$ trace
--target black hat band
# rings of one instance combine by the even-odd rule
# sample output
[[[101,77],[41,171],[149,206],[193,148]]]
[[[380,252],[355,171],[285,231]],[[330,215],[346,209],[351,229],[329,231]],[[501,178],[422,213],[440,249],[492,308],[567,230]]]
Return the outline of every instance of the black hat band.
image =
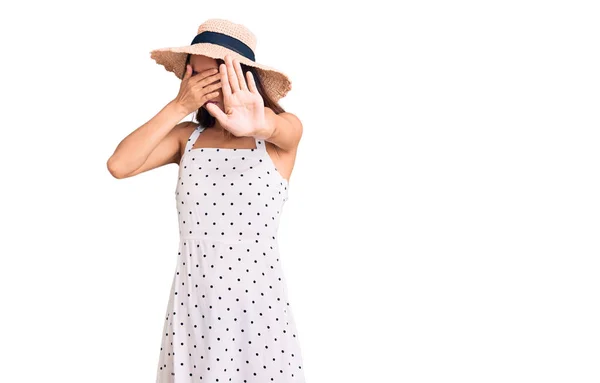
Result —
[[[210,31],[205,31],[197,35],[196,35],[191,44],[192,45],[199,43],[210,43],[222,46],[236,52],[252,61],[255,61],[255,56],[253,50],[247,45],[240,40],[228,35],[222,33]]]

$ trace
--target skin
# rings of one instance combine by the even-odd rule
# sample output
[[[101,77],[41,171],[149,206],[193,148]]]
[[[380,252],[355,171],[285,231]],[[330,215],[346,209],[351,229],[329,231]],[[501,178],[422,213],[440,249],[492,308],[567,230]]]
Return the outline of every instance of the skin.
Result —
[[[263,101],[254,84],[253,78],[249,72],[244,76],[239,62],[228,55],[224,57],[225,63],[218,67],[219,72],[209,73],[205,71],[218,66],[215,59],[200,55],[191,55],[189,71],[182,81],[196,83],[195,87],[182,88],[176,98],[148,122],[123,139],[107,162],[108,169],[115,178],[128,178],[149,170],[171,163],[179,164],[187,141],[197,124],[189,121],[179,123],[169,130],[165,125],[176,119],[181,119],[198,109],[202,104],[217,120],[215,126],[204,130],[194,144],[194,148],[205,147],[234,148],[255,148],[254,136],[265,140],[267,152],[282,177],[289,181],[294,165],[297,149],[302,133],[302,124],[294,114],[285,112],[278,115],[264,105]],[[209,99],[217,101],[214,105],[204,103]]]

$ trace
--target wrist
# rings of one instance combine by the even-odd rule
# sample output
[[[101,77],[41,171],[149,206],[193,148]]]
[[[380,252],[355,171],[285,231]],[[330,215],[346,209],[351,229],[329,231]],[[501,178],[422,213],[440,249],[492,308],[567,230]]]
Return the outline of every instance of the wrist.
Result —
[[[182,119],[191,113],[191,112],[186,109],[183,105],[175,100],[172,100],[168,105],[169,108]]]
[[[264,121],[262,125],[256,129],[254,136],[260,139],[267,140],[272,137],[275,133],[276,122],[275,121],[276,114],[268,111],[265,107],[265,116]]]

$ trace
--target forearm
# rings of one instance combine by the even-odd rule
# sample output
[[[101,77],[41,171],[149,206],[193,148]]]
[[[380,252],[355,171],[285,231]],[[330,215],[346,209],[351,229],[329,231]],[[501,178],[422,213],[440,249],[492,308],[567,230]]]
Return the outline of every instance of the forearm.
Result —
[[[270,141],[277,133],[277,125],[276,120],[277,116],[270,108],[266,107],[264,112],[265,118],[264,125],[257,128],[253,136],[259,139],[264,139],[262,140]]]
[[[163,139],[187,114],[181,106],[172,100],[147,122],[132,132],[119,143],[114,152],[107,162],[108,167],[118,173],[125,174],[134,171],[144,164],[150,154]]]

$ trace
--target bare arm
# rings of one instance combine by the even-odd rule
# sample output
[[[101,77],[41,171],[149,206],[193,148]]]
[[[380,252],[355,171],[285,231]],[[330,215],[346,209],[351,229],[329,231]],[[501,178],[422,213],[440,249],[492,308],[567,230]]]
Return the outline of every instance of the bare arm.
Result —
[[[180,153],[180,137],[181,129],[187,126],[189,122],[178,123],[189,113],[176,101],[171,101],[151,119],[131,133],[120,142],[107,162],[107,168],[114,177],[120,179],[130,177],[149,170],[171,163],[177,163]]]
[[[297,150],[303,131],[303,127],[301,121],[294,114],[285,112],[277,114],[270,108],[265,107],[265,111],[266,125],[256,133],[261,137],[266,137],[265,140],[274,146],[274,152],[280,173],[288,182],[294,166]]]
[[[261,134],[269,138],[265,138],[277,147],[279,152],[286,152],[290,153],[295,152],[301,138],[303,129],[301,121],[294,114],[285,112],[277,114],[267,107],[265,107],[265,117],[267,123],[265,129],[266,132],[261,132]]]

